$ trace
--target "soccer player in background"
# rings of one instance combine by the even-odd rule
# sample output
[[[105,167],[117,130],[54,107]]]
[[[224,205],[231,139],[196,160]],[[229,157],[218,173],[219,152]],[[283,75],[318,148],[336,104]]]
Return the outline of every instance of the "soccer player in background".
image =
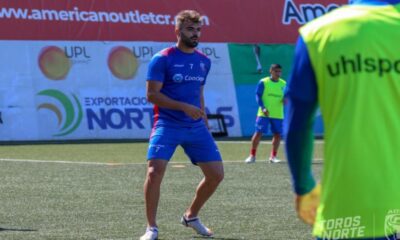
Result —
[[[300,36],[297,43],[292,74],[288,83],[287,94],[288,106],[285,121],[286,151],[296,195],[296,209],[300,217],[306,222],[313,225],[313,234],[319,239],[400,239],[400,146],[400,50],[399,46],[400,32],[400,0],[355,0],[352,4],[333,11],[307,24],[300,29]],[[325,126],[324,166],[321,185],[317,184],[313,177],[311,168],[313,144],[313,118],[318,103]]]
[[[279,148],[282,131],[282,123],[284,115],[284,90],[286,83],[282,78],[281,80],[282,68],[280,64],[272,64],[269,71],[271,76],[260,80],[257,86],[256,93],[256,100],[259,106],[255,126],[255,132],[252,137],[251,148],[249,157],[244,161],[247,163],[254,163],[256,160],[256,154],[257,148],[262,137],[263,133],[267,134],[269,125],[273,134],[272,143],[272,150],[268,161],[272,163],[277,163],[281,161],[277,157],[277,153]]]
[[[215,142],[207,128],[203,91],[210,68],[211,62],[207,57],[195,49],[198,44],[202,25],[200,13],[192,10],[184,10],[177,15],[176,20],[175,32],[177,36],[176,46],[166,48],[155,55],[149,65],[147,80],[147,99],[154,104],[154,126],[149,140],[147,173],[144,188],[147,222],[147,230],[140,240],[153,240],[158,238],[158,229],[156,221],[156,215],[160,192],[160,186],[168,163],[178,145],[182,146],[193,164],[199,166],[205,176],[197,187],[195,196],[190,206],[186,209],[180,221],[184,226],[193,228],[199,234],[205,236],[212,236],[213,232],[201,223],[198,217],[200,209],[214,192],[224,176],[224,171],[221,156]]]
[[[260,58],[261,53],[261,49],[259,45],[260,44],[254,44],[253,47],[253,51],[257,65],[256,69],[257,73],[261,74],[263,72],[261,63]]]

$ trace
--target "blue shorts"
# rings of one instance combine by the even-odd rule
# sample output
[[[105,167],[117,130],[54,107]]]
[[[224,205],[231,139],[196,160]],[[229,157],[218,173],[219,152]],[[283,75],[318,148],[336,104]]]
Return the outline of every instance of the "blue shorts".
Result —
[[[268,133],[268,129],[269,123],[271,126],[271,132],[274,134],[278,134],[282,135],[282,125],[283,121],[282,119],[278,119],[265,117],[257,117],[255,126],[255,130],[256,132],[260,132],[266,134]]]
[[[147,158],[148,160],[157,159],[170,160],[177,146],[181,145],[187,155],[193,164],[215,161],[222,161],[221,155],[215,142],[212,136],[205,125],[194,127],[179,127],[159,126],[154,128],[150,137]]]

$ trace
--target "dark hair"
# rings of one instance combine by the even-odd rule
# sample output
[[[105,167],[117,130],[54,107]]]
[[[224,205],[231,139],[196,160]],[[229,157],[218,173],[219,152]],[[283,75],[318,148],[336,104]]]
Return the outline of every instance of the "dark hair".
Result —
[[[194,23],[198,23],[202,22],[202,19],[201,14],[194,10],[183,10],[178,13],[175,18],[175,27],[176,29],[180,29],[183,23],[187,21],[193,22]]]
[[[279,64],[271,64],[270,69],[270,70],[277,69],[282,69],[282,66]]]

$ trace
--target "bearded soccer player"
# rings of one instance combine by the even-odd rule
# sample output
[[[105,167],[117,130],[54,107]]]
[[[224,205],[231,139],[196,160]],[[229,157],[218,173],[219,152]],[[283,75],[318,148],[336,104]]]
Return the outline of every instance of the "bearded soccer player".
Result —
[[[319,239],[348,239],[389,240],[400,239],[400,110],[399,106],[400,98],[400,0],[356,0],[350,5],[335,10],[307,24],[300,29],[300,36],[297,43],[292,74],[287,89],[288,109],[284,124],[287,156],[294,184],[298,214],[304,221],[313,225],[313,234]],[[324,166],[321,184],[316,184],[311,169],[313,142],[312,130],[314,114],[318,104],[322,114],[325,129]]]
[[[170,47],[161,51],[154,56],[149,65],[147,80],[147,99],[154,104],[154,116],[155,122],[149,141],[147,174],[144,186],[147,222],[147,230],[140,240],[153,240],[158,238],[158,227],[156,221],[156,215],[160,193],[160,186],[168,163],[178,145],[182,146],[193,164],[198,165],[205,176],[197,187],[195,196],[191,204],[186,210],[181,218],[181,222],[184,226],[193,228],[199,235],[210,237],[214,233],[202,223],[198,216],[200,209],[214,192],[224,176],[224,171],[221,157],[215,142],[207,128],[203,91],[210,68],[211,62],[207,57],[195,49],[198,44],[202,25],[200,13],[192,10],[186,10],[179,13],[176,18],[175,32],[178,40],[176,46]]]

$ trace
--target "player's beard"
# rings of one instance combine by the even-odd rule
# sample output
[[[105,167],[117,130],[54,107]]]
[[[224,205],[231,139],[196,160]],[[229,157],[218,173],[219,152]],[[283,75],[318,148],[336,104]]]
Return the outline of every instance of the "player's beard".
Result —
[[[186,36],[182,33],[181,34],[181,40],[184,45],[190,48],[194,48],[197,47],[198,43],[199,43],[198,38],[198,36],[193,36],[190,38]]]

